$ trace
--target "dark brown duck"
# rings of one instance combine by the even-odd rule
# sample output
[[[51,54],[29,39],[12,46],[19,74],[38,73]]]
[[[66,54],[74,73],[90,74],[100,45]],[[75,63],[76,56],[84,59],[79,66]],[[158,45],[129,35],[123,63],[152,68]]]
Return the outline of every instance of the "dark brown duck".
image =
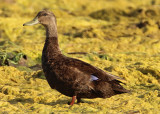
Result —
[[[114,95],[128,92],[128,90],[124,89],[120,84],[121,82],[116,79],[120,79],[119,77],[115,76],[104,71],[89,64],[77,59],[67,57],[63,55],[62,54],[59,48],[57,31],[56,18],[54,14],[52,12],[43,10],[45,11],[40,11],[35,18],[31,21],[24,24],[23,25],[23,26],[30,25],[34,25],[39,23],[43,25],[46,29],[46,38],[45,43],[42,54],[42,67],[45,74],[47,80],[51,88],[54,89],[67,96],[72,97],[72,102],[71,100],[70,105],[73,105],[76,99],[78,103],[81,102],[81,98],[105,98],[110,97]]]

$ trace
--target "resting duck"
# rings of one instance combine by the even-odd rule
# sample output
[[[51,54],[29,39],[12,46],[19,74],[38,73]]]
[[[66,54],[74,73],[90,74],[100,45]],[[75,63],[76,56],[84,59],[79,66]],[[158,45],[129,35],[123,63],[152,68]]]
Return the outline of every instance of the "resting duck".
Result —
[[[54,89],[67,96],[72,97],[72,101],[68,104],[73,105],[76,99],[77,99],[77,103],[81,102],[81,98],[105,98],[110,97],[117,94],[126,93],[129,91],[125,89],[120,85],[121,82],[117,79],[121,79],[121,78],[108,73],[102,70],[82,61],[77,59],[67,57],[62,54],[59,48],[57,31],[56,18],[55,16],[52,12],[44,10],[39,12],[35,18],[31,21],[23,24],[23,26],[30,25],[34,25],[39,23],[43,25],[45,27],[46,31],[46,38],[45,43],[42,54],[42,67],[45,74],[45,76],[51,88]]]

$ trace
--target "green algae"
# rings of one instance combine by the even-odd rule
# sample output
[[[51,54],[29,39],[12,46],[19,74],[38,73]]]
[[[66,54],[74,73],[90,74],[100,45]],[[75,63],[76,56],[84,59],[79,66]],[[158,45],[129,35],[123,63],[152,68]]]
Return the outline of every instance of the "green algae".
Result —
[[[0,46],[2,55],[12,55],[7,58],[18,64],[17,63],[24,53],[27,57],[27,65],[17,66],[0,66],[0,111],[3,113],[49,113],[105,113],[122,114],[143,113],[156,114],[160,113],[160,62],[160,42],[159,38],[160,34],[160,2],[157,0],[148,0],[144,1],[132,0],[98,0],[100,1],[80,0],[75,1],[73,0],[46,0],[45,2],[38,0],[33,1],[29,0],[17,0],[9,3],[5,0],[0,3]],[[57,17],[57,21],[59,36],[59,42],[62,53],[67,56],[77,58],[100,68],[115,75],[125,78],[123,86],[131,91],[131,93],[113,96],[113,97],[105,99],[83,99],[84,103],[76,104],[71,107],[66,104],[71,98],[65,96],[56,91],[51,89],[45,79],[40,67],[42,50],[44,44],[45,36],[44,26],[39,25],[28,27],[22,27],[23,23],[32,19],[41,9],[48,9],[54,12]],[[1,56],[4,61],[7,56]]]

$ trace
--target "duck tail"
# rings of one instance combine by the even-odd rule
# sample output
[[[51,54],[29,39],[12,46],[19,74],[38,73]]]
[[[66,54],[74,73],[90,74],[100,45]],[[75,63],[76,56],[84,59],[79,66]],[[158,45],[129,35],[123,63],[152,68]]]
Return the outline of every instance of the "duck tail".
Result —
[[[121,81],[117,80],[112,80],[111,82],[112,88],[115,93],[116,94],[129,93],[130,91],[122,87],[123,86],[119,84],[122,83]]]

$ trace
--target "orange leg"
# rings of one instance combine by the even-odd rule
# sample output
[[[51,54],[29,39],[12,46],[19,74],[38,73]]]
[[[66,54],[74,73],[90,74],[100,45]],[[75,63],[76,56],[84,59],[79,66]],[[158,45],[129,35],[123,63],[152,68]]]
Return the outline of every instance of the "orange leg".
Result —
[[[73,105],[76,99],[76,96],[74,96],[73,95],[72,100],[70,104],[71,105]]]

